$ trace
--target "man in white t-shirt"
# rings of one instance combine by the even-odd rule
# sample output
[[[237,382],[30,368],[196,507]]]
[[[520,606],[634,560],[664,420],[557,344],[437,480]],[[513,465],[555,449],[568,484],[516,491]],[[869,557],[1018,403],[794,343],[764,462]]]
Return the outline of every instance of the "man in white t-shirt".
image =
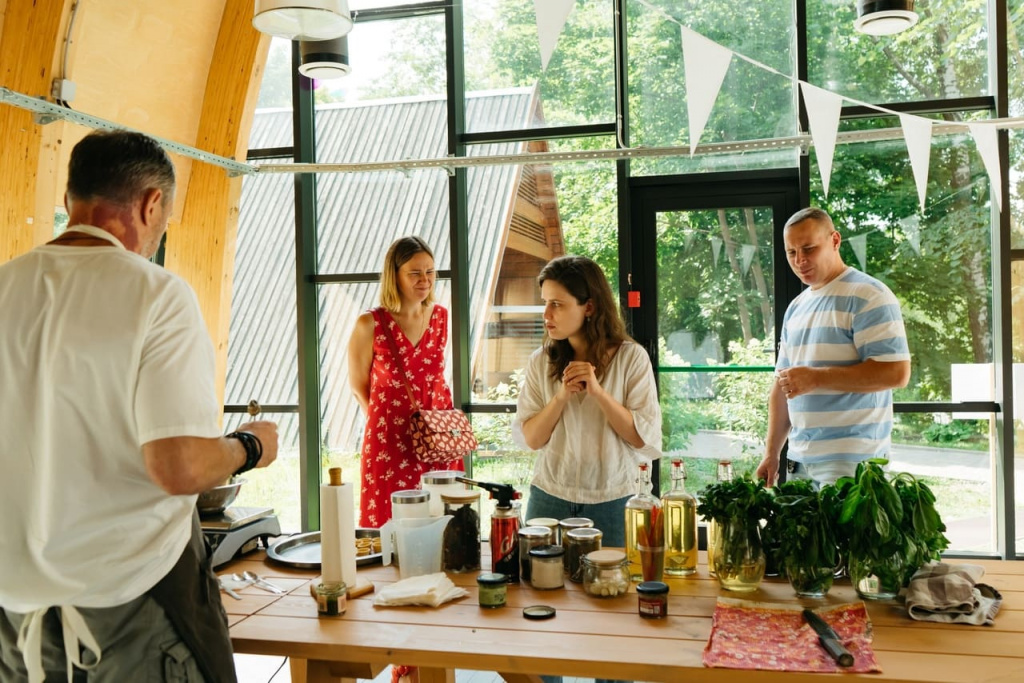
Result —
[[[853,476],[859,462],[875,457],[888,457],[893,416],[892,389],[906,386],[910,376],[910,354],[898,300],[884,283],[844,264],[839,252],[841,238],[827,212],[814,207],[801,210],[788,219],[783,233],[787,259],[794,272],[808,288],[790,303],[784,318],[776,364],[776,379],[769,395],[769,422],[765,454],[755,474],[772,486],[778,473],[781,449],[788,439],[788,455],[794,476],[811,479],[818,484],[833,483],[839,476]]]
[[[88,134],[71,152],[67,189],[68,229],[57,238],[0,267],[0,414],[5,418],[0,437],[0,521],[0,681],[64,680],[72,668],[98,680],[144,680],[231,681],[235,679],[226,621],[195,513],[196,495],[245,470],[269,465],[277,456],[277,430],[273,422],[255,421],[224,437],[219,427],[220,409],[214,384],[214,353],[194,293],[181,278],[150,262],[167,228],[175,191],[174,167],[156,141],[137,133],[114,131]]]

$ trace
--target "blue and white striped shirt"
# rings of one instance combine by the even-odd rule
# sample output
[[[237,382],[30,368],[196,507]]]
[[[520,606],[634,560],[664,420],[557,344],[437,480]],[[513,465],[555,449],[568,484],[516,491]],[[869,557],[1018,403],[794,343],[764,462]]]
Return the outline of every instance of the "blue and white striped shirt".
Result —
[[[887,362],[911,360],[898,300],[882,282],[848,266],[841,275],[817,290],[806,289],[790,305],[785,313],[776,370],[797,366],[821,367],[853,365],[868,360]],[[892,423],[892,390],[867,393],[846,393],[833,390],[816,390],[787,401],[792,428],[789,435],[789,458],[797,462],[860,461],[873,457],[884,457],[889,452]]]

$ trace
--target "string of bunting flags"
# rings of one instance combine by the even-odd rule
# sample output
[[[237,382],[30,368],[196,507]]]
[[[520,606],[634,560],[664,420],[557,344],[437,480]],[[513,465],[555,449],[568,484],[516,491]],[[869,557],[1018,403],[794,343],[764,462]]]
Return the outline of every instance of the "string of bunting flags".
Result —
[[[925,206],[933,126],[933,121],[925,117],[898,112],[815,86],[728,48],[694,31],[646,0],[632,0],[680,26],[686,88],[689,142],[691,157],[697,147],[734,57],[772,74],[792,81],[801,94],[807,112],[810,136],[816,151],[824,195],[828,196],[830,179],[842,108],[844,101],[875,110],[885,115],[898,117],[906,145],[922,213]],[[546,69],[559,38],[575,5],[575,0],[534,0],[541,56],[542,69]],[[966,124],[989,177],[991,193],[998,209],[1002,208],[1002,172],[998,151],[998,123],[971,122]],[[851,244],[855,252],[864,245]]]

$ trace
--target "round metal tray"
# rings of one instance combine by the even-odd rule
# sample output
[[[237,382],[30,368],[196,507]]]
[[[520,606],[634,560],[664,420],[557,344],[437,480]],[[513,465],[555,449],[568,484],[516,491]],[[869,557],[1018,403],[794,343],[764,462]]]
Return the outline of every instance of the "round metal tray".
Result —
[[[319,530],[295,535],[273,545],[267,551],[267,556],[273,561],[295,567],[319,569],[321,565],[321,540]],[[382,555],[377,553],[356,557],[356,566],[362,566],[382,562]],[[356,528],[355,533],[356,538],[379,537],[380,533],[379,529],[369,528]]]

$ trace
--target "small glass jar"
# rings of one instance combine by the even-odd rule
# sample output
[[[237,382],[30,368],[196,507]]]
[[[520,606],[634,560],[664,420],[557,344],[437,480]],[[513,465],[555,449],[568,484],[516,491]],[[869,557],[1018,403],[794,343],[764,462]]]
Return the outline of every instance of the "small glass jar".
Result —
[[[489,609],[502,607],[506,606],[508,578],[506,574],[500,573],[483,573],[477,577],[478,591],[478,600],[480,607]]]
[[[583,559],[583,585],[586,592],[595,597],[618,597],[627,593],[630,583],[630,578],[628,560],[625,552],[617,550],[603,549],[586,554]]]
[[[563,536],[563,544],[565,548],[565,571],[570,580],[577,583],[582,583],[583,577],[582,558],[591,552],[601,549],[602,544],[603,532],[594,528],[579,528],[567,531]]]
[[[638,584],[636,589],[638,596],[638,611],[640,616],[646,618],[662,618],[667,616],[669,586],[665,583],[660,581],[646,581]]]
[[[564,588],[563,546],[554,545],[546,545],[531,549],[529,553],[531,568],[530,584],[534,589],[545,590]]]
[[[559,531],[558,536],[558,543],[564,545],[565,543],[565,536],[567,532],[573,529],[586,528],[593,528],[594,524],[592,519],[581,517],[574,517],[560,520],[558,524]]]
[[[338,616],[344,614],[347,608],[347,585],[343,582],[319,583],[316,588],[316,595],[318,614],[325,616]]]
[[[520,581],[530,582],[531,572],[530,550],[534,548],[553,544],[552,532],[547,526],[527,526],[519,529],[518,534],[518,552],[520,564]]]
[[[559,522],[556,518],[542,517],[528,519],[525,523],[525,526],[529,527],[542,526],[548,528],[551,534],[549,543],[555,545],[561,545],[559,533]]]
[[[468,490],[466,485],[455,478],[465,476],[465,472],[449,470],[437,470],[424,473],[420,480],[420,488],[430,492],[429,510],[432,517],[438,517],[443,515],[443,502],[441,498],[442,494],[458,494]]]
[[[441,495],[444,507],[444,514],[452,517],[445,528],[442,543],[442,565],[445,572],[461,573],[480,570],[481,560],[480,525],[479,504],[480,492],[465,490],[457,494],[449,493]]]
[[[408,490],[396,491],[391,494],[392,512],[392,519],[425,518],[430,516],[430,501],[431,495],[429,491],[415,489],[417,490]]]

